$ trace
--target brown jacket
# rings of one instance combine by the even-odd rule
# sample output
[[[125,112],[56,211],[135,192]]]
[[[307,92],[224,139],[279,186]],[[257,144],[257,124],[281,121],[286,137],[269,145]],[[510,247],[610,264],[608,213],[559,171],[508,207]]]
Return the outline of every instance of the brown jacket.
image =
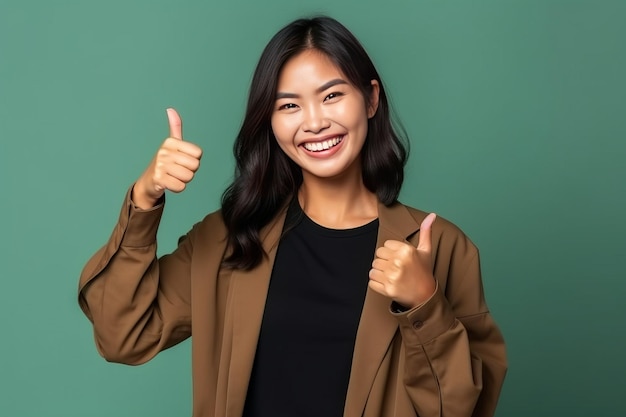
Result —
[[[219,268],[224,251],[226,231],[219,211],[211,214],[194,226],[172,254],[156,259],[156,236],[163,205],[147,212],[135,209],[127,194],[119,220],[107,244],[88,261],[79,280],[79,304],[93,324],[96,344],[101,355],[109,361],[131,364],[145,363],[160,351],[192,336],[193,388],[193,417],[238,417],[242,415],[273,264],[285,216],[284,210],[262,231],[262,242],[267,255],[259,266],[248,272]],[[432,227],[434,275],[438,282],[436,294],[423,305],[408,312],[396,314],[390,312],[390,299],[368,289],[358,329],[344,413],[344,417],[436,417],[491,416],[494,412],[507,367],[503,337],[489,314],[483,295],[477,249],[457,227],[439,217]],[[379,206],[378,247],[387,239],[404,240],[417,244],[420,224],[426,213],[398,204],[391,207]]]

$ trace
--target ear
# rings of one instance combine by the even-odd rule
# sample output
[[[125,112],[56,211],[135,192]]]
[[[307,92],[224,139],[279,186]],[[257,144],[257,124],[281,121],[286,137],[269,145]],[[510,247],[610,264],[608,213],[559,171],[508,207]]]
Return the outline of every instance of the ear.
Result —
[[[368,118],[372,118],[376,114],[379,102],[380,86],[378,80],[373,79],[371,82],[371,86],[372,86],[367,110]]]

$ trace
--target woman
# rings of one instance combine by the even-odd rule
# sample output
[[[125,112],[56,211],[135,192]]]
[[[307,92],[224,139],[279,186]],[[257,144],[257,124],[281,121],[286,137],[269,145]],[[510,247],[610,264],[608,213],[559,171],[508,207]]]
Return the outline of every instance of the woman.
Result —
[[[406,152],[392,125],[383,84],[369,57],[354,36],[335,20],[323,17],[293,22],[277,33],[265,48],[253,77],[245,119],[235,143],[236,176],[222,198],[222,208],[195,225],[172,254],[156,259],[156,234],[164,203],[164,191],[181,192],[199,167],[201,149],[182,139],[182,123],[174,109],[168,109],[170,134],[145,172],[129,191],[116,227],[108,243],[87,263],[80,280],[79,303],[93,324],[97,348],[107,360],[137,365],[192,335],[194,416],[422,416],[492,416],[506,370],[504,343],[483,299],[477,249],[452,223],[398,203]]]

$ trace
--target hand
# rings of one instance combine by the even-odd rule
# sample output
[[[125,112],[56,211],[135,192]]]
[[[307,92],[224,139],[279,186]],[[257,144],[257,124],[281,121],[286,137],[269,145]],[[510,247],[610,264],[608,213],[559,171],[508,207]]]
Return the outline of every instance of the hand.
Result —
[[[436,289],[436,283],[432,273],[431,248],[431,238],[432,234],[431,227],[436,218],[435,214],[431,213],[422,222],[420,228],[420,234],[417,248],[408,243],[394,240],[387,240],[384,245],[376,250],[375,257],[369,275],[369,287],[373,290],[390,298],[397,303],[409,309],[416,307],[429,299]]]
[[[167,190],[178,193],[184,190],[186,186],[193,178],[195,173],[199,167],[202,151],[198,146],[182,140],[182,122],[177,112],[170,108],[167,113],[169,124],[169,136],[163,143],[148,167],[134,185],[132,199],[136,206],[145,209],[152,208]]]

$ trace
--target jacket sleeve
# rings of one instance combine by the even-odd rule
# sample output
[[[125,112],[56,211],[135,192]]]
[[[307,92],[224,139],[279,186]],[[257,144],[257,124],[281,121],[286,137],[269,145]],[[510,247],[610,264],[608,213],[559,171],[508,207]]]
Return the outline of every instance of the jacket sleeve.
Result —
[[[425,303],[411,310],[396,315],[400,323],[400,330],[405,347],[406,361],[404,381],[415,408],[420,417],[491,417],[494,413],[507,368],[504,340],[489,312],[484,298],[478,251],[465,235],[458,231],[451,240],[444,232],[440,237],[434,257],[434,274],[437,281],[437,288],[433,296]]]
[[[95,340],[99,353],[108,361],[135,365],[146,362],[162,350],[172,346],[190,336],[191,331],[190,292],[190,262],[192,251],[192,239],[183,239],[172,254],[156,259],[156,236],[163,209],[163,204],[146,211],[136,209],[130,199],[130,189],[122,207],[119,219],[107,244],[93,255],[84,268],[80,277],[78,301],[81,308],[93,325]]]

